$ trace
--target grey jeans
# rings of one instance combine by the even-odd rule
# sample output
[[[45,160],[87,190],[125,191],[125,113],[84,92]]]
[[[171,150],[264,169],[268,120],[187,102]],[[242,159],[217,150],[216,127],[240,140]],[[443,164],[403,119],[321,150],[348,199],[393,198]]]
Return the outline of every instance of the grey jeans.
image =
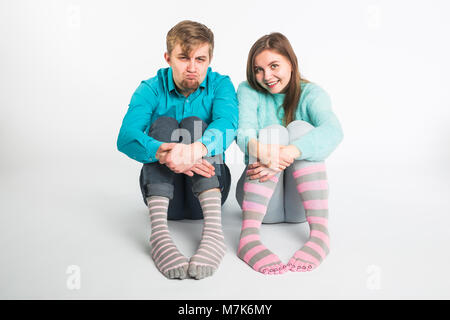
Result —
[[[215,167],[215,175],[209,178],[196,174],[192,177],[182,174],[177,174],[172,171],[165,165],[156,162],[143,164],[139,179],[142,195],[145,203],[147,204],[146,198],[150,196],[163,196],[171,199],[168,210],[168,219],[172,220],[187,219],[203,219],[202,211],[197,197],[201,192],[218,187],[221,191],[223,204],[227,197],[230,189],[231,181],[230,171],[223,161],[222,155],[217,155],[213,157],[205,157],[205,159]],[[208,125],[198,117],[190,117],[183,119],[180,123],[174,118],[164,116],[155,120],[150,127],[148,135],[162,142],[175,142],[179,143],[190,144],[201,138]]]
[[[305,211],[292,174],[294,165],[290,165],[280,176],[279,181],[268,206],[267,212],[262,223],[279,223],[283,222],[298,223],[306,221]],[[258,133],[258,140],[265,144],[273,144],[288,145],[293,141],[298,139],[314,128],[312,125],[305,121],[297,120],[292,122],[286,127],[279,125],[272,125],[262,129]],[[244,180],[247,170],[246,166],[237,184],[236,191],[236,198],[238,203],[242,209],[242,204],[244,196]],[[305,161],[303,160],[294,160],[297,161]]]

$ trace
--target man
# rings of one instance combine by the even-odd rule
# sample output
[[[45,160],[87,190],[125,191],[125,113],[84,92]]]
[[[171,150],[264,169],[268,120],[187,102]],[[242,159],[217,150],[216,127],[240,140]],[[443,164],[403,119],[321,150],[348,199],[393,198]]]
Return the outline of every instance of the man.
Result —
[[[212,275],[217,269],[225,253],[225,247],[221,224],[221,206],[227,198],[231,182],[230,172],[224,162],[224,152],[234,139],[238,121],[238,105],[234,87],[229,77],[211,71],[210,64],[213,52],[214,38],[213,33],[205,25],[192,21],[182,21],[173,27],[167,34],[167,52],[163,55],[170,67],[158,71],[156,76],[142,82],[133,95],[119,133],[117,144],[118,150],[130,157],[144,164],[140,176],[140,185],[144,200],[149,209],[151,221],[151,237],[152,257],[158,269],[169,279],[183,279],[189,276],[199,279]],[[197,252],[189,260],[179,252],[172,240],[167,225],[167,219],[204,219],[203,233]]]

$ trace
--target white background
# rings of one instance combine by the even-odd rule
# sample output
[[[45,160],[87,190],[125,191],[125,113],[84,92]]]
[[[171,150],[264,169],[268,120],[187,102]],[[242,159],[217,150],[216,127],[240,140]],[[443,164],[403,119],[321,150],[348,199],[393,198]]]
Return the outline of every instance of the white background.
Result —
[[[111,299],[297,299],[334,298],[341,299],[450,298],[449,254],[450,174],[450,89],[449,3],[445,1],[331,1],[136,1],[24,1],[0,0],[0,153],[0,299]],[[213,70],[230,76],[235,86],[244,80],[248,50],[260,36],[275,31],[284,33],[290,40],[297,54],[303,76],[323,87],[331,96],[334,109],[344,128],[344,141],[327,161],[330,190],[330,229],[333,251],[315,272],[268,277],[257,273],[235,256],[240,228],[240,211],[234,196],[234,187],[243,168],[242,155],[234,143],[227,153],[227,161],[233,176],[232,189],[223,211],[224,229],[228,251],[220,268],[213,277],[203,280],[169,281],[158,272],[150,258],[148,240],[150,229],[146,208],[142,201],[138,181],[141,164],[118,152],[115,145],[119,129],[132,94],[142,80],[152,77],[159,68],[167,66],[163,59],[166,32],[184,18],[199,21],[213,29],[216,41]],[[307,239],[307,224],[262,226],[263,242],[286,262]],[[201,234],[202,221],[181,221],[168,224],[180,249],[189,256],[194,253]]]

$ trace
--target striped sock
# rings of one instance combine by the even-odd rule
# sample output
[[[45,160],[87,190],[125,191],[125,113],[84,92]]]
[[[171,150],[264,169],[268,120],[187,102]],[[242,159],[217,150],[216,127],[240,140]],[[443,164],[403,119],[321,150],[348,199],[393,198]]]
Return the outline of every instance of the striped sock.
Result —
[[[182,279],[187,278],[188,259],[179,252],[172,239],[169,233],[167,222],[167,213],[169,204],[169,200],[167,197],[157,196],[151,196],[147,198],[151,222],[151,234],[150,242],[152,249],[152,257],[159,271],[164,274],[168,278],[173,279],[177,278]]]
[[[256,271],[266,274],[281,274],[287,271],[286,267],[281,261],[278,256],[269,251],[260,241],[260,229],[261,223],[266,213],[268,204],[277,184],[280,173],[265,182],[259,182],[259,180],[251,180],[246,176],[244,186],[244,197],[242,205],[243,213],[243,220],[238,251],[238,257],[248,264]]]
[[[191,257],[188,271],[190,276],[197,279],[201,279],[212,275],[217,269],[225,253],[226,249],[224,242],[224,238],[222,230],[221,219],[221,192],[214,189],[201,193],[198,197],[202,208],[204,219],[204,223],[202,237],[196,254]]]
[[[324,162],[314,163],[303,161],[297,161],[293,164],[296,166],[293,175],[297,185],[297,189],[301,197],[306,213],[306,218],[310,227],[310,238],[302,248],[298,250],[290,260],[288,266],[291,271],[297,271],[301,272],[314,270],[324,259],[328,255],[330,246],[329,242],[328,223],[328,185],[326,173],[326,168]]]

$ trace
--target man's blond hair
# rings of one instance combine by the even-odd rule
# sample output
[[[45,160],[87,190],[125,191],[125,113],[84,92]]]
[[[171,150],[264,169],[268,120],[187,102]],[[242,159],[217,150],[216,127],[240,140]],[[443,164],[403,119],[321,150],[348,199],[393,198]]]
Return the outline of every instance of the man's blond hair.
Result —
[[[204,25],[200,23],[188,20],[184,20],[175,25],[168,33],[166,38],[167,52],[170,55],[172,51],[177,44],[180,44],[183,53],[189,55],[192,50],[202,44],[207,43],[209,44],[209,55],[210,61],[213,55],[214,43],[214,37],[213,33],[209,28]]]

